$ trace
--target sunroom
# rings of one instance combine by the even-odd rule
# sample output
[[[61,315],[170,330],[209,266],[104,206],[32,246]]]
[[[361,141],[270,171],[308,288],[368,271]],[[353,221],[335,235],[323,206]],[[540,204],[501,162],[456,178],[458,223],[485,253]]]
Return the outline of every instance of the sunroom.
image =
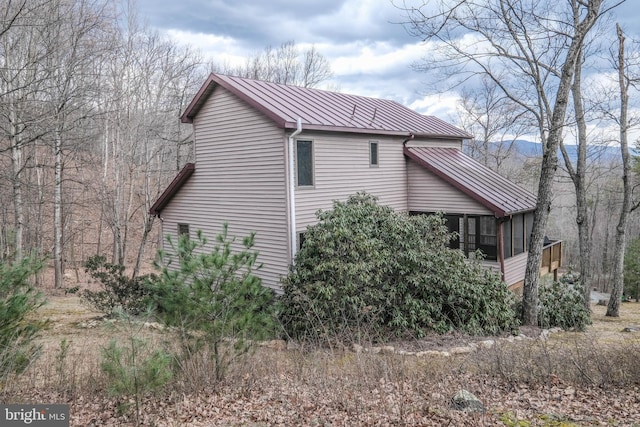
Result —
[[[501,273],[503,279],[509,288],[516,291],[522,287],[525,272],[528,246],[532,228],[536,199],[534,195],[471,158],[455,148],[405,147],[404,151],[407,158],[409,213],[416,214],[444,213],[448,229],[457,234],[458,238],[451,242],[451,247],[462,250],[468,257],[474,257],[478,250],[482,251],[484,265]],[[553,274],[556,278],[558,269],[561,265],[561,241],[545,239],[541,274]]]

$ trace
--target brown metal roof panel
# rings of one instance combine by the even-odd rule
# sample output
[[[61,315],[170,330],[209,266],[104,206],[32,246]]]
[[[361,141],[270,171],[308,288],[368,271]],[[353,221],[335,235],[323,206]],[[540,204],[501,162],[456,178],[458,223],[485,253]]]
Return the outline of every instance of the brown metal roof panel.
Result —
[[[532,194],[488,168],[474,161],[474,160],[460,152],[457,157],[465,156],[468,163],[474,163],[473,170],[477,175],[477,181],[479,188],[479,192],[488,198],[492,198],[501,203],[512,213],[520,211],[529,210],[535,208],[536,202],[536,197]]]
[[[434,117],[422,115],[393,101],[279,84],[224,75],[212,74],[182,116],[183,121],[188,122],[192,120],[206,98],[216,85],[221,85],[269,117],[279,126],[285,128],[294,127],[298,117],[302,118],[303,124],[332,129],[339,128],[346,132],[379,131],[401,134],[415,134],[434,137],[470,138],[470,136],[456,127]]]
[[[405,154],[425,167],[435,174],[478,201],[493,211],[496,216],[501,217],[535,209],[536,203],[536,197],[531,193],[505,178],[466,155],[459,150],[451,148],[438,148],[412,147],[405,149]]]
[[[480,196],[502,207],[505,212],[510,213],[533,209],[535,205],[535,196],[496,173],[457,150],[438,150],[451,155],[447,158],[443,155],[434,157],[434,162],[439,162],[438,166],[443,170],[448,170],[449,176],[454,178],[462,185],[466,186],[474,191]]]

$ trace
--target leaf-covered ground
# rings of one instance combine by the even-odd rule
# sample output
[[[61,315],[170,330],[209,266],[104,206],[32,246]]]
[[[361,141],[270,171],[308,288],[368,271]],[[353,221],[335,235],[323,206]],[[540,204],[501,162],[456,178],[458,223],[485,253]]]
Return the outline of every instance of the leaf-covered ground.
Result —
[[[640,303],[623,303],[621,319],[603,317],[604,307],[594,306],[594,324],[587,333],[558,333],[548,340],[528,339],[512,343],[502,340],[492,347],[464,355],[419,357],[386,353],[373,354],[339,350],[331,351],[280,350],[263,347],[231,367],[224,381],[217,383],[208,379],[206,366],[194,366],[190,378],[174,382],[167,389],[143,396],[138,412],[132,398],[108,396],[106,380],[99,367],[99,349],[113,337],[123,340],[127,331],[111,322],[91,320],[97,315],[78,305],[76,297],[57,297],[41,312],[53,322],[44,339],[44,355],[23,375],[4,385],[0,397],[3,402],[28,403],[70,403],[71,426],[123,426],[140,424],[150,426],[450,426],[640,426],[640,373],[638,333],[622,333],[623,328],[640,324]],[[461,412],[451,407],[451,398],[463,388],[481,399],[485,409],[480,412]],[[153,342],[162,343],[164,332],[151,328],[136,328],[133,332]],[[431,339],[441,350],[443,342],[457,347],[462,344],[450,337],[446,340]],[[424,349],[426,344],[407,343]]]

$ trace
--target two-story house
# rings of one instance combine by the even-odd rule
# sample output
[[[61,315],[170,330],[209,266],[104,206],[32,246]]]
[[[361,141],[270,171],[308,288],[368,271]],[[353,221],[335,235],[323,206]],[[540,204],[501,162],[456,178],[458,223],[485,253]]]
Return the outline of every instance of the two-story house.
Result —
[[[479,248],[485,253],[487,266],[499,270],[508,286],[517,287],[524,278],[527,244],[536,197],[461,152],[463,140],[472,137],[463,131],[437,118],[420,114],[393,101],[272,83],[212,73],[180,118],[184,123],[192,123],[195,134],[195,163],[187,164],[151,208],[151,213],[161,218],[163,236],[189,233],[199,229],[212,240],[220,231],[222,222],[229,222],[229,234],[241,237],[256,232],[255,248],[264,267],[259,271],[265,285],[279,291],[281,277],[287,273],[306,227],[316,222],[316,211],[331,209],[333,200],[346,200],[350,195],[363,191],[376,195],[381,203],[412,214],[444,212],[450,229],[460,236],[452,245],[470,255]],[[554,245],[555,254],[545,269],[550,272],[559,267],[559,245]]]

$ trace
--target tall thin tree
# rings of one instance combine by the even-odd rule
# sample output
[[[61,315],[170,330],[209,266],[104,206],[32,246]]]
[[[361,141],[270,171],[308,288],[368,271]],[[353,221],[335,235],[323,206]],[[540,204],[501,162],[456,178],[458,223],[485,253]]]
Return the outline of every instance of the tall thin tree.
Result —
[[[626,62],[625,51],[625,37],[621,27],[617,23],[616,28],[618,39],[618,55],[617,60],[618,82],[620,101],[620,113],[618,122],[621,154],[623,169],[622,179],[623,183],[623,200],[616,228],[613,267],[612,290],[605,316],[619,317],[620,303],[624,286],[624,256],[626,245],[626,233],[629,214],[632,206],[631,197],[631,160],[628,145],[628,131],[629,127],[628,114],[630,81],[625,66]]]
[[[406,8],[409,18],[408,27],[416,35],[427,41],[435,52],[426,59],[421,69],[427,71],[437,68],[447,72],[446,78],[456,78],[456,84],[475,75],[488,76],[514,102],[525,108],[538,126],[538,135],[544,146],[537,194],[538,198],[530,241],[523,294],[523,323],[529,325],[537,325],[539,275],[545,231],[551,207],[553,181],[558,164],[558,148],[565,129],[565,120],[576,63],[585,40],[603,12],[602,7],[604,0],[570,0],[565,3],[546,1],[533,2],[518,0],[452,0],[436,2],[422,2],[418,8]]]

